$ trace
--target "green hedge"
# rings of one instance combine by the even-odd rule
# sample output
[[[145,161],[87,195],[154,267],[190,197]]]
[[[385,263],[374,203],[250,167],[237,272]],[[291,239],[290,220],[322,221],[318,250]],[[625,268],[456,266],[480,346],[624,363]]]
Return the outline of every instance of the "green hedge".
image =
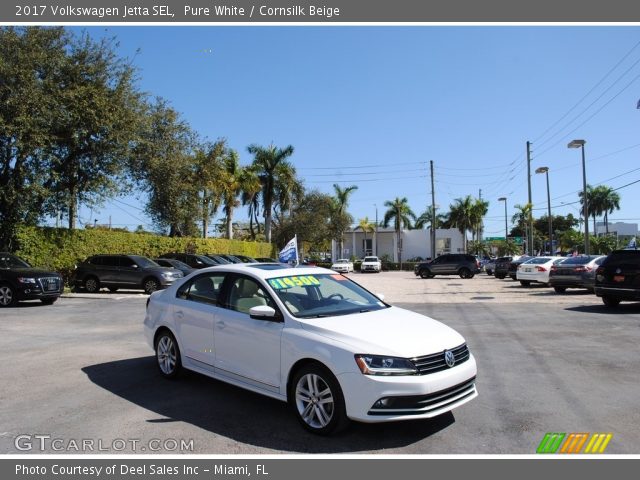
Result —
[[[167,237],[150,234],[140,234],[99,229],[89,229],[75,230],[33,227],[21,227],[18,232],[18,248],[15,253],[34,266],[52,269],[61,273],[68,279],[76,264],[94,254],[136,254],[153,258],[169,252],[184,252],[205,254],[218,253],[239,254],[254,257],[272,257],[276,251],[270,243],[252,242],[214,238]]]

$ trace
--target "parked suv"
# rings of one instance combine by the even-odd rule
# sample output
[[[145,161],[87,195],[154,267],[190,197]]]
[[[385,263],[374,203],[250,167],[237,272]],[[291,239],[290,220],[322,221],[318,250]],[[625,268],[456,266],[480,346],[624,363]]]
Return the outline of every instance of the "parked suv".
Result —
[[[114,293],[118,288],[141,289],[147,293],[151,293],[161,288],[169,287],[175,280],[183,277],[183,273],[175,268],[162,267],[147,257],[135,255],[94,255],[76,267],[73,284],[77,287],[84,288],[86,292],[93,293],[98,292],[102,287],[106,287]]]
[[[617,250],[610,254],[596,271],[595,286],[595,292],[597,296],[602,298],[603,302],[606,306],[613,307],[617,306],[621,301],[640,301],[640,250]]]
[[[506,256],[504,257],[500,257],[496,259],[494,268],[493,272],[496,279],[504,279],[508,274],[509,269],[509,265],[513,259],[518,257]]]
[[[437,275],[458,275],[462,278],[473,278],[475,274],[480,272],[480,266],[478,261],[473,255],[467,254],[446,254],[438,257],[431,261],[417,264],[414,268],[414,274],[423,278],[432,278]]]
[[[0,308],[14,305],[21,300],[39,299],[43,303],[49,305],[54,303],[63,292],[63,279],[59,273],[33,268],[29,264],[18,257],[9,253],[0,252]]]
[[[160,256],[160,258],[166,258],[175,259],[180,261],[190,266],[191,268],[200,269],[213,266],[220,264],[217,260],[214,260],[204,255],[195,254],[179,253],[167,253]]]

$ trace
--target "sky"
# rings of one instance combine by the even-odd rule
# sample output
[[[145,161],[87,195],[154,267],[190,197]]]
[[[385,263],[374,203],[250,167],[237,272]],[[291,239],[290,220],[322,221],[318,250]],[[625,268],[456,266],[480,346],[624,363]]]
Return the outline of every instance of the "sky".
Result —
[[[640,179],[640,109],[640,27],[569,26],[323,26],[125,26],[84,28],[95,38],[115,35],[120,42],[118,54],[130,58],[139,70],[139,87],[151,95],[165,97],[201,137],[213,140],[224,137],[239,154],[242,165],[252,162],[246,148],[250,144],[295,146],[292,162],[307,188],[332,193],[334,183],[359,186],[350,199],[349,210],[356,222],[366,216],[372,221],[385,215],[385,201],[404,196],[417,216],[431,203],[429,161],[434,161],[436,206],[445,213],[454,199],[470,195],[490,201],[485,222],[485,236],[504,236],[504,204],[496,199],[507,196],[509,222],[516,204],[527,203],[526,141],[532,141],[531,182],[535,217],[547,213],[547,195],[544,175],[533,174],[537,167],[548,166],[553,215],[579,214],[578,193],[582,188],[581,150],[566,148],[571,139],[585,139],[587,183],[621,187],[621,210],[612,214],[609,219],[640,223],[640,183],[623,186]],[[151,221],[144,213],[144,197],[129,196],[108,202],[99,210],[80,209],[80,222],[107,224],[135,229],[139,223],[150,229]],[[237,221],[247,217],[243,207],[235,213]]]

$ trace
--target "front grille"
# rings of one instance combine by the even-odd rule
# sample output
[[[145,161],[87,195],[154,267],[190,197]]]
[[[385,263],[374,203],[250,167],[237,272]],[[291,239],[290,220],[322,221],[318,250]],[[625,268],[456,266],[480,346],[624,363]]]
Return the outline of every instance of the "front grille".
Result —
[[[385,397],[376,401],[368,413],[370,415],[418,415],[427,413],[445,408],[453,404],[464,400],[476,393],[475,382],[476,378],[474,377],[465,382],[437,392],[425,395],[389,397]]]
[[[439,353],[413,358],[411,360],[418,369],[418,375],[425,375],[452,368],[447,366],[445,359],[445,351]],[[455,366],[468,360],[470,356],[469,350],[465,343],[459,346],[451,349],[455,359]]]
[[[62,289],[62,283],[60,277],[42,277],[38,279],[41,286],[43,292],[47,293],[48,292],[54,293],[55,292],[60,292]]]

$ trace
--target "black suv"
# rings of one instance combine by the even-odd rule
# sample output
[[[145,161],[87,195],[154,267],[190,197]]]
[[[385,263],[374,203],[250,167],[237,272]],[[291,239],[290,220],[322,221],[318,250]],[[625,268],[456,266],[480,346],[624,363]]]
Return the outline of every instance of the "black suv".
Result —
[[[134,255],[94,255],[78,265],[75,271],[73,283],[76,287],[83,288],[90,293],[98,292],[101,287],[106,287],[114,293],[118,288],[135,289],[141,289],[150,294],[155,290],[169,286],[176,280],[183,277],[182,271],[172,268],[162,267],[150,259],[142,256]]]
[[[62,277],[59,273],[33,268],[17,256],[4,252],[0,252],[0,308],[14,305],[21,300],[39,299],[43,303],[49,305],[54,303],[62,293],[64,286]]]
[[[499,279],[503,279],[507,276],[510,262],[513,260],[513,256],[506,256],[497,258],[495,262],[495,266],[493,272],[495,278]]]
[[[160,258],[164,258],[175,259],[180,261],[190,266],[191,268],[200,269],[218,265],[220,263],[216,260],[204,255],[183,253],[167,253],[160,256]]]
[[[595,292],[597,296],[602,298],[603,302],[606,306],[613,307],[617,306],[621,301],[640,301],[640,250],[617,250],[610,254],[596,271],[595,286]]]
[[[473,255],[467,254],[446,254],[438,257],[431,261],[419,263],[414,268],[414,274],[423,278],[432,278],[437,275],[458,275],[462,278],[473,278],[475,274],[480,272],[480,266],[478,261]]]
[[[523,263],[534,258],[533,256],[523,255],[518,258],[510,262],[508,266],[508,274],[513,281],[517,280],[517,271],[519,266]]]

